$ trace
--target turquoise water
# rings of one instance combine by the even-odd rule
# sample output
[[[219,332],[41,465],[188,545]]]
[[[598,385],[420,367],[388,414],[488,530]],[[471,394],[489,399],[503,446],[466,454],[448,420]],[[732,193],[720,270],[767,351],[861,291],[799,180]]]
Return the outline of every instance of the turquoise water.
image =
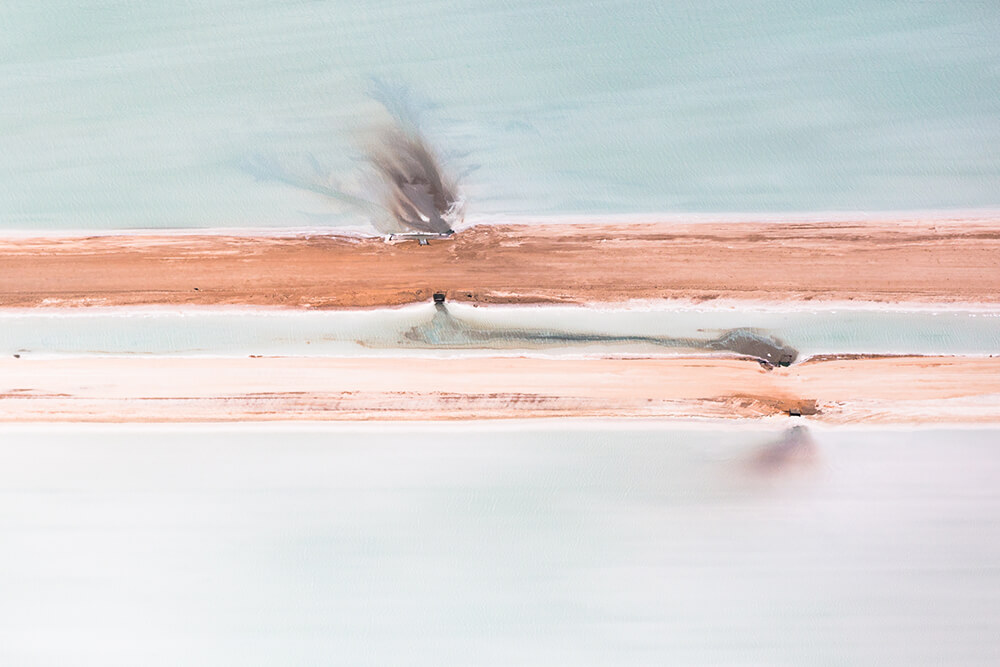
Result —
[[[290,182],[358,188],[358,134],[385,114],[369,96],[373,78],[385,82],[390,100],[418,111],[424,130],[464,178],[470,220],[637,213],[844,211],[1000,208],[1000,5],[991,0],[931,3],[792,0],[755,3],[615,1],[558,2],[429,0],[424,2],[287,2],[283,0],[160,2],[6,0],[0,7],[0,230],[31,230],[190,227],[304,227],[365,224],[358,214]]]
[[[1000,488],[1000,432],[993,430],[818,430],[792,440],[773,430],[698,430],[604,423],[564,424],[556,426],[290,428],[286,426],[8,428],[0,444],[0,662],[6,665],[505,665],[995,665],[1000,659]]]
[[[670,354],[703,350],[683,344],[666,347],[628,338],[656,337],[708,341],[733,328],[751,328],[776,337],[799,351],[799,360],[815,354],[850,353],[915,354],[1000,354],[1000,313],[986,310],[900,310],[859,306],[812,310],[745,306],[734,308],[672,307],[663,304],[643,309],[608,309],[562,306],[512,307],[476,307],[458,304],[448,306],[457,330],[489,335],[488,341],[474,338],[465,343],[435,345],[430,338],[407,335],[411,332],[425,332],[436,312],[431,304],[394,309],[321,312],[207,309],[163,310],[124,309],[0,311],[0,354],[21,356],[154,354],[226,356],[267,355],[347,356],[484,355],[537,353],[551,355],[610,354]],[[608,340],[566,343],[565,336],[604,337]]]

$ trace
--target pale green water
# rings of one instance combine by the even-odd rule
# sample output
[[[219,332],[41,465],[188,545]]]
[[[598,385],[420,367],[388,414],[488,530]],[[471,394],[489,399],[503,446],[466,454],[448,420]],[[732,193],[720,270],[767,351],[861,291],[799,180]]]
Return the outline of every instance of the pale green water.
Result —
[[[171,2],[6,0],[0,9],[0,229],[100,229],[150,227],[275,227],[365,223],[321,197],[274,180],[278,172],[246,168],[247,162],[271,157],[293,174],[318,172],[349,184],[356,173],[354,132],[376,120],[378,108],[366,95],[371,76],[410,87],[427,132],[465,176],[470,219],[580,214],[1000,208],[1000,6],[994,0],[942,2],[774,1],[746,4],[714,2],[469,0],[288,2],[282,0]]]
[[[489,335],[490,339],[471,338],[463,343],[460,335],[455,345],[435,345],[432,339],[406,337],[410,330],[425,331],[435,312],[431,304],[394,309],[319,312],[205,309],[165,310],[106,309],[73,311],[69,310],[0,311],[0,354],[30,357],[54,355],[141,354],[244,356],[251,354],[337,356],[487,355],[536,353],[554,355],[627,353],[648,354],[691,353],[692,347],[646,343],[641,338],[711,340],[727,329],[752,328],[779,338],[799,351],[799,360],[814,354],[851,353],[898,354],[1000,354],[1000,313],[986,310],[903,310],[850,306],[833,309],[799,310],[745,306],[737,308],[680,307],[661,304],[645,309],[608,309],[562,306],[512,307],[476,307],[458,304],[448,306],[457,330]],[[607,338],[580,343],[566,342],[572,336]]]
[[[1000,659],[1000,488],[1000,433],[996,430],[818,430],[813,441],[782,448],[780,431],[683,429],[607,423],[541,426],[537,423],[475,427],[301,428],[260,426],[5,428],[0,444],[0,662],[6,665],[562,665],[808,665],[812,664],[995,665]]]

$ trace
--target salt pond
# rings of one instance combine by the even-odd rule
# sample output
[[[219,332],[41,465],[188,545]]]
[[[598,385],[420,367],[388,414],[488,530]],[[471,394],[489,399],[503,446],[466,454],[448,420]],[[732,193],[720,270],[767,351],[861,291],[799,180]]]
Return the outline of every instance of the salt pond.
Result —
[[[473,0],[290,2],[286,0],[206,0],[193,3],[5,0],[0,8],[0,99],[4,100],[0,121],[0,230],[359,226],[365,217],[313,191],[332,182],[351,188],[358,179],[359,132],[386,116],[367,94],[374,79],[411,91],[390,96],[394,105],[416,107],[424,130],[462,179],[472,219],[535,219],[540,216],[683,213],[870,211],[998,208],[1000,175],[999,12],[987,1],[859,3],[855,0],[768,0],[747,4],[700,0],[552,0]]]
[[[0,353],[26,356],[148,354],[233,356],[262,355],[431,355],[536,354],[559,355],[615,353],[664,354],[705,350],[700,346],[730,329],[747,328],[778,338],[799,351],[799,359],[822,353],[994,354],[1000,352],[1000,312],[988,309],[940,309],[845,305],[812,310],[785,306],[690,306],[665,304],[630,308],[590,308],[567,306],[487,307],[453,304],[448,306],[450,328],[446,337],[432,327],[436,312],[434,306],[427,304],[394,309],[320,312],[189,308],[181,309],[0,310]]]
[[[1000,487],[1000,431],[961,428],[925,430],[819,429],[790,438],[772,427],[691,429],[658,423],[564,422],[436,426],[4,426],[0,472],[0,661],[4,664],[144,665],[471,664],[770,664],[993,665],[1000,659]]]

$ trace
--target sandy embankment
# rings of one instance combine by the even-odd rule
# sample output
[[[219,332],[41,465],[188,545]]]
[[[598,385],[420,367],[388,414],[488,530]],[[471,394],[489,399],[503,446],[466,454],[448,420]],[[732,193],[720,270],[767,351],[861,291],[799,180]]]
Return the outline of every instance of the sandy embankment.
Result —
[[[324,236],[256,237],[197,235],[153,235],[0,239],[0,307],[187,304],[343,308],[387,306],[428,300],[433,292],[446,292],[450,300],[488,303],[617,302],[634,299],[864,300],[881,302],[1000,303],[1000,222],[958,221],[926,223],[680,224],[491,226],[475,227],[422,248],[412,241],[390,246],[379,240]]]
[[[337,308],[389,306],[428,300],[433,292],[446,292],[450,300],[488,303],[619,302],[636,299],[811,301],[815,300],[981,304],[1000,304],[1000,222],[958,221],[946,223],[701,224],[506,226],[473,228],[427,246],[325,236],[261,237],[174,235],[0,239],[0,307],[171,305],[229,305]],[[571,416],[611,417],[746,418],[801,412],[806,418],[832,422],[1000,422],[1000,358],[901,357],[817,360],[768,371],[753,361],[726,358],[574,359],[504,358],[403,359],[285,358],[240,359],[92,358],[0,360],[0,421],[136,421],[444,419]]]
[[[582,417],[750,418],[801,412],[806,418],[832,423],[1000,422],[1000,358],[926,357],[859,358],[808,362],[768,371],[753,361],[735,359],[683,358],[563,360],[530,358],[381,359],[307,358],[218,358],[214,359],[137,357],[130,358],[0,359],[0,421],[107,421],[350,420],[406,419],[441,420],[479,418]]]

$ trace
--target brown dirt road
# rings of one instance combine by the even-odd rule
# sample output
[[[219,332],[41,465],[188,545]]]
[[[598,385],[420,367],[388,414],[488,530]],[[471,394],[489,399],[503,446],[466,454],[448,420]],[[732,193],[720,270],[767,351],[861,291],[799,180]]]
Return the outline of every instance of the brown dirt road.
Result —
[[[428,300],[433,292],[446,292],[451,300],[486,303],[619,302],[634,299],[747,299],[781,301],[839,300],[1000,303],[1000,220],[923,223],[780,223],[476,226],[422,248],[412,241],[392,245],[377,239],[355,239],[332,236],[251,237],[200,235],[151,235],[0,239],[0,307],[187,304],[341,308],[389,306]]]

